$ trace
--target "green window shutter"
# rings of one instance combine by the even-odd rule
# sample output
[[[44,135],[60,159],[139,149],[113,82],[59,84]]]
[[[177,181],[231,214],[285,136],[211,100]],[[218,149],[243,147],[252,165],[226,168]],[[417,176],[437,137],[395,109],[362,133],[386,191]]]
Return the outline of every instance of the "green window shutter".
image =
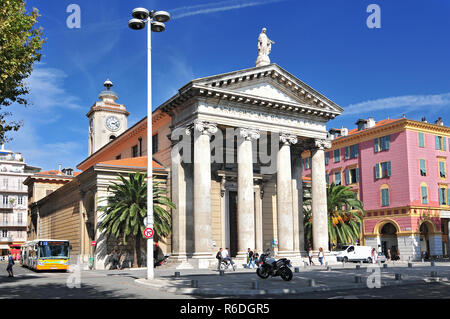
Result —
[[[446,138],[444,137],[442,137],[443,145],[443,150],[446,151]]]
[[[329,182],[329,174],[326,174],[326,183],[328,186]]]
[[[421,202],[424,204],[428,204],[428,195],[427,188],[426,186],[422,186],[421,189],[421,198],[422,196]]]
[[[419,147],[425,147],[424,134],[425,133],[420,132],[418,133]]]
[[[355,145],[355,157],[358,157],[359,155],[359,145],[357,145],[359,144]]]
[[[379,150],[379,138],[376,138],[374,141],[374,152],[378,152]]]
[[[345,158],[346,160],[349,159],[349,147],[345,147]]]
[[[426,161],[424,159],[420,159],[420,170],[424,172],[426,175]]]
[[[359,168],[356,168],[356,182],[359,183],[360,181],[360,177]]]
[[[441,150],[440,139],[439,141],[439,136],[435,136],[436,151],[437,150]]]
[[[385,137],[385,150],[389,150],[390,148],[390,135],[389,135]]]
[[[446,191],[447,191],[447,205],[450,205],[450,190],[448,187]]]
[[[350,171],[348,168],[345,172],[345,173],[346,182],[345,180],[347,186],[348,185],[350,184]]]
[[[389,206],[389,190],[387,189],[382,189],[381,192],[382,202],[382,206]]]
[[[328,165],[329,163],[329,152],[326,152],[325,155],[325,165]]]
[[[381,164],[377,163],[374,168],[375,170],[375,179],[379,179],[380,177],[380,165]]]
[[[445,163],[443,162],[439,162],[440,177],[445,178],[446,176]]]
[[[389,206],[390,205],[389,190],[390,189],[385,189],[385,202],[386,206]]]
[[[444,198],[443,199],[443,194],[441,188],[438,188],[439,196],[439,202],[442,206],[443,202]]]
[[[391,175],[391,162],[389,162],[391,161],[387,162],[387,165],[388,177],[392,176]]]

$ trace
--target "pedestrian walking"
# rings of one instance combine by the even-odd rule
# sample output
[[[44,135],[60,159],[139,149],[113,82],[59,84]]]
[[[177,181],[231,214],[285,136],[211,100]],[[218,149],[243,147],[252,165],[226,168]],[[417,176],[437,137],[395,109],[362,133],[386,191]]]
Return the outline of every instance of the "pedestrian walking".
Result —
[[[256,267],[254,259],[254,252],[249,248],[248,247],[247,258],[247,268],[250,268],[250,265],[253,265],[253,268],[257,268]]]
[[[259,266],[259,261],[260,263],[259,259],[259,255],[258,253],[254,253],[253,258],[254,262],[257,266],[258,268]]]
[[[218,260],[218,270],[220,270],[220,265],[222,261],[222,254],[223,248],[219,248],[219,249],[216,255],[216,259]]]
[[[309,264],[310,266],[314,265],[313,258],[313,252],[311,247],[310,247],[308,252]]]
[[[119,266],[119,256],[117,250],[118,249],[114,249],[114,250],[112,254],[112,269],[120,269]]]
[[[377,262],[377,254],[378,256],[376,248],[373,248],[371,252],[371,257],[373,265],[374,264]]]
[[[12,256],[10,252],[8,252],[8,264],[6,269],[8,273],[8,277],[14,277],[13,272],[14,258]]]
[[[390,249],[388,249],[387,252],[387,261],[390,262],[392,258]]]
[[[318,257],[319,261],[321,265],[323,265],[324,257],[323,248],[321,247],[319,248]]]

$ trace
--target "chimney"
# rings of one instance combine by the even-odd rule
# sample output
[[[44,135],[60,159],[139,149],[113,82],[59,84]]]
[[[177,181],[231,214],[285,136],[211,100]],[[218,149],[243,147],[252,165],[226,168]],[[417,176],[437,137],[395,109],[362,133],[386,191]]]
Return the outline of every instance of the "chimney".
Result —
[[[443,117],[439,117],[435,122],[435,124],[442,126],[444,125],[442,118]]]
[[[425,116],[423,117],[422,117],[421,121],[425,123],[428,123]]]
[[[344,136],[348,136],[348,129],[346,127],[342,127],[341,130],[341,135]]]

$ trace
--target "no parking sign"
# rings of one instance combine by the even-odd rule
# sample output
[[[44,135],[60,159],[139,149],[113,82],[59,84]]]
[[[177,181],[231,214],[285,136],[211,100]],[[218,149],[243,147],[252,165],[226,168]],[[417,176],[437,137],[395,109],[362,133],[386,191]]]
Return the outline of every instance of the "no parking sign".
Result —
[[[144,231],[144,236],[149,239],[151,239],[153,236],[154,232],[152,228],[146,228]]]

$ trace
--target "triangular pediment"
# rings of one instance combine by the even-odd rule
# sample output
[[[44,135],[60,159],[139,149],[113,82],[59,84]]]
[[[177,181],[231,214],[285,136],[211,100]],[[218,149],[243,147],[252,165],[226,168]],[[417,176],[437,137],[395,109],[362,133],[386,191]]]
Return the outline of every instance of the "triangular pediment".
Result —
[[[247,69],[214,76],[198,79],[192,82],[193,86],[219,90],[222,92],[226,92],[243,95],[276,102],[284,102],[296,105],[308,106],[321,112],[333,112],[337,115],[343,112],[342,108],[291,74],[275,64],[271,64],[266,66]]]

